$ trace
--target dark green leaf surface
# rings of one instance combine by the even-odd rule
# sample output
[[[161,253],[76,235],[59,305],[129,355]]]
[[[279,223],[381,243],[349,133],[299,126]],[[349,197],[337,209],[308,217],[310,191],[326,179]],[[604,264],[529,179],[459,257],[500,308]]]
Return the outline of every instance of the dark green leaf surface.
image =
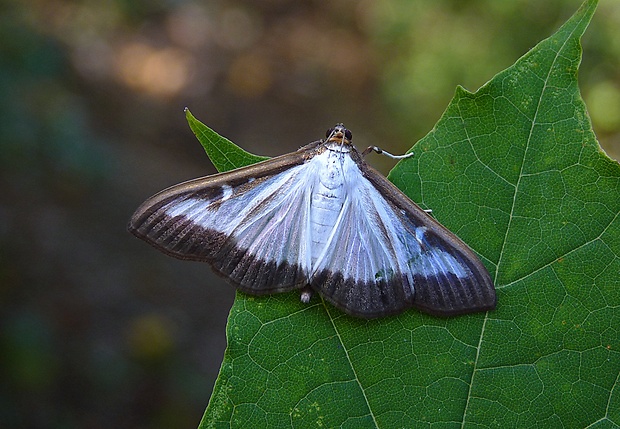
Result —
[[[211,400],[200,427],[282,428],[299,427],[391,428],[534,427],[620,427],[620,167],[604,155],[597,144],[578,90],[576,76],[581,54],[579,43],[598,2],[590,0],[553,36],[540,44],[474,94],[459,89],[437,126],[415,146],[416,157],[398,164],[389,178],[464,240],[481,256],[497,285],[498,310],[488,313],[441,319],[410,311],[397,317],[366,321],[349,317],[314,297],[310,305],[300,304],[298,292],[257,298],[238,293],[227,327],[228,347]],[[203,125],[188,115],[197,136],[217,146],[213,161],[218,169],[228,169],[254,161],[210,131],[196,132]]]

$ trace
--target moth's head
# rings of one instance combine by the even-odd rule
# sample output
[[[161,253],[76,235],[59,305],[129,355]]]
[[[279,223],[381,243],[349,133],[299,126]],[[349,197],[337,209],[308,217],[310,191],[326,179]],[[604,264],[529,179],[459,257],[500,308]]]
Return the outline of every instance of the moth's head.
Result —
[[[352,139],[352,133],[348,129],[347,130],[341,122],[335,126],[327,130],[326,135],[326,141],[338,142],[343,143],[351,143]]]

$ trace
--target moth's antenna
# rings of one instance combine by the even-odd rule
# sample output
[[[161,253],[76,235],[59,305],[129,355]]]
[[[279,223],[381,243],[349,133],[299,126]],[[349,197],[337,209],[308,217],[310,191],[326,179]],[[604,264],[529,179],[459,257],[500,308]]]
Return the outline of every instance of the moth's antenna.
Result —
[[[365,156],[371,152],[376,152],[377,154],[381,154],[389,157],[393,159],[406,159],[411,157],[414,156],[414,152],[407,153],[402,155],[394,155],[376,146],[370,146],[362,152],[362,156]]]

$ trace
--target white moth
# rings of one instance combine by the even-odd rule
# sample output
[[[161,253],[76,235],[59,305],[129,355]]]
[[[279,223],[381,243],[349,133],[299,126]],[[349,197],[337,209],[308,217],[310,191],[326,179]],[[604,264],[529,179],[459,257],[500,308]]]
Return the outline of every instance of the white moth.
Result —
[[[148,199],[134,214],[129,224],[132,233],[169,255],[179,258],[206,262],[243,292],[258,295],[302,289],[301,300],[309,303],[313,291],[338,308],[353,316],[371,318],[395,314],[412,306],[434,315],[446,316],[494,309],[496,301],[493,283],[486,269],[471,249],[407,197],[382,175],[365,163],[363,156],[372,150],[382,153],[380,149],[372,147],[361,153],[351,144],[352,135],[341,123],[327,132],[326,139],[308,144],[295,152],[232,171],[189,181],[169,188]]]

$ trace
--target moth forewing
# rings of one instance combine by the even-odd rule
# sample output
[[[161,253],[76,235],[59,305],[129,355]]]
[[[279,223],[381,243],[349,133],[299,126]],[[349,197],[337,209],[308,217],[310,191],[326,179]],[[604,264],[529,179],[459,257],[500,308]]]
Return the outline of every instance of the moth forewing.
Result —
[[[229,232],[233,226],[240,229],[245,221],[241,216],[252,201],[244,201],[244,196],[261,187],[266,187],[270,179],[277,178],[294,168],[303,165],[306,160],[312,157],[312,150],[315,144],[310,144],[296,152],[231,171],[189,181],[169,188],[155,195],[142,204],[130,220],[129,229],[132,233],[166,254],[177,258],[207,262],[219,274],[225,277],[242,291],[254,294],[263,294],[284,291],[304,286],[307,282],[307,277],[299,265],[289,263],[281,258],[273,259],[267,254],[262,257],[239,248],[237,238]],[[275,248],[279,241],[269,241],[272,253],[281,255],[284,250]],[[245,234],[246,241],[252,239]]]
[[[361,169],[364,175],[391,204],[400,211],[399,215],[407,219],[414,224],[419,224],[415,232],[418,240],[424,240],[427,252],[429,247],[452,257],[467,269],[467,275],[459,277],[449,276],[440,282],[438,278],[415,282],[416,292],[414,306],[422,310],[436,315],[447,316],[479,311],[493,310],[496,305],[496,296],[493,282],[486,268],[475,253],[465,243],[416,204],[391,182],[374,169],[366,164],[361,164]]]
[[[200,255],[186,254],[170,249],[167,243],[162,242],[160,234],[163,228],[169,228],[174,225],[169,222],[164,222],[165,207],[194,198],[198,200],[204,200],[203,207],[204,209],[210,201],[216,203],[232,191],[231,197],[236,189],[256,187],[262,179],[274,176],[283,172],[294,166],[303,164],[311,155],[312,150],[318,142],[314,142],[297,151],[237,169],[187,181],[167,188],[147,199],[133,214],[128,225],[128,230],[139,238],[143,239],[161,251],[181,259],[190,259],[202,261],[208,260]]]

